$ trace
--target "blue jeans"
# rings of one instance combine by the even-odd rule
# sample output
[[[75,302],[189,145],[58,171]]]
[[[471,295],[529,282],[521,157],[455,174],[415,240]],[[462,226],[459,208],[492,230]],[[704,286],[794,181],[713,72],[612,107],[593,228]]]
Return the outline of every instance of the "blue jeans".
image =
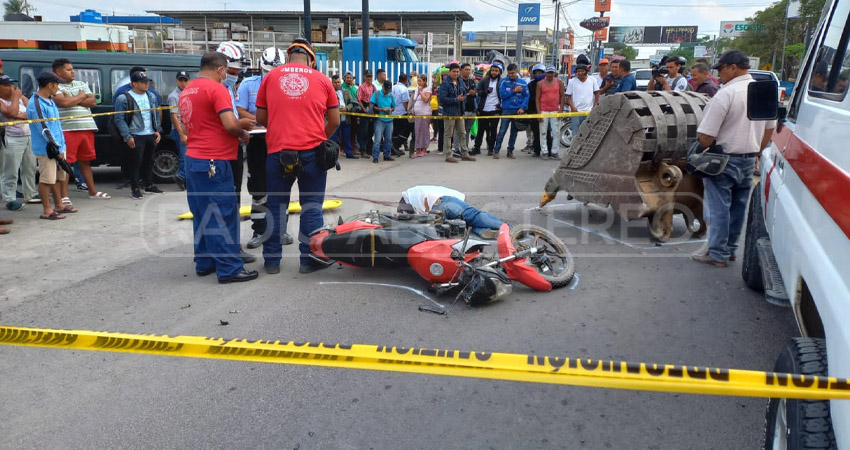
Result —
[[[571,127],[572,137],[574,140],[577,135],[578,135],[578,131],[580,126],[587,117],[588,116],[575,116],[570,118],[571,120]]]
[[[708,226],[709,256],[716,261],[727,262],[731,256],[735,254],[743,227],[749,198],[753,183],[752,179],[756,158],[746,158],[732,156],[723,172],[717,176],[704,178],[704,202],[706,209],[704,216]]]
[[[213,162],[216,172],[214,178],[209,176],[210,160],[187,157],[186,169],[187,198],[190,210],[193,214],[194,248],[194,259],[196,271],[201,272],[214,268],[219,279],[227,279],[239,273],[243,267],[243,263],[239,256],[239,222],[238,202],[233,187],[233,174],[230,161],[218,160]]]
[[[299,190],[299,200],[302,208],[298,238],[301,265],[309,265],[313,263],[310,257],[309,236],[315,230],[323,226],[322,206],[325,195],[327,172],[318,167],[315,150],[299,151],[301,170],[297,177],[282,175],[280,165],[281,151],[268,155],[266,162],[267,204],[267,229],[271,225],[271,232],[263,245],[263,254],[266,266],[279,266],[282,258],[282,249],[281,238],[287,229],[288,209],[291,196],[291,187],[297,182]]]
[[[177,176],[181,178],[186,179],[185,166],[185,156],[187,148],[186,144],[183,144],[180,139],[180,136],[176,129],[172,128],[170,135],[175,142],[177,146],[179,159]]]
[[[382,120],[378,119],[375,122],[374,142],[372,154],[372,158],[375,159],[379,158],[382,138],[383,136],[384,158],[388,158],[391,156],[392,142],[393,122],[391,121],[386,122]]]
[[[337,129],[332,136],[331,139],[336,142],[339,143],[347,157],[353,157],[353,150],[351,144],[351,136],[350,134],[351,128],[350,124],[349,124],[344,121],[342,121]]]
[[[501,148],[502,143],[509,126],[510,128],[510,134],[507,149],[509,153],[513,153],[518,132],[515,122],[515,119],[503,118],[500,121],[498,134],[496,139],[495,146],[493,150],[494,154],[498,154]],[[505,112],[505,114],[515,114],[515,112]]]
[[[494,216],[486,212],[477,209],[467,204],[456,197],[445,196],[440,198],[440,203],[435,206],[432,210],[439,211],[444,211],[446,219],[452,220],[462,218],[475,234],[479,234],[486,229],[498,229],[502,226],[503,222]]]

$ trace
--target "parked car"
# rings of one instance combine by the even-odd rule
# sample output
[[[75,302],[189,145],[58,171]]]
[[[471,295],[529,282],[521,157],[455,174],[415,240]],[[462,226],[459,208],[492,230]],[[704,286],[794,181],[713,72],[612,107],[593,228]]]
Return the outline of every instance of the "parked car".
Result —
[[[801,337],[790,339],[779,355],[773,371],[787,373],[822,376],[850,378],[850,221],[846,197],[850,189],[850,161],[846,143],[850,126],[850,98],[845,74],[850,67],[850,0],[827,0],[818,27],[812,35],[787,107],[780,105],[778,125],[770,144],[762,153],[759,164],[762,176],[751,195],[742,263],[742,278],[750,288],[765,292],[766,301],[791,308]],[[770,399],[767,410],[765,449],[850,449],[850,402],[786,399]],[[771,72],[751,71],[756,78],[776,79]]]
[[[638,69],[633,72],[635,76],[638,91],[646,91],[651,77],[652,69]]]
[[[780,84],[780,82],[777,76],[774,72],[762,70],[750,70],[749,72],[756,81],[763,81],[767,80],[774,81],[777,85],[778,97],[780,102],[786,101],[786,88]]]
[[[92,110],[95,114],[114,111],[112,102],[113,92],[128,80],[130,67],[143,65],[147,70],[147,74],[151,81],[150,85],[160,96],[160,104],[165,106],[167,97],[176,85],[176,72],[187,71],[193,78],[200,66],[200,56],[169,54],[134,54],[107,52],[83,52],[36,50],[0,50],[0,58],[3,62],[5,73],[20,81],[19,85],[24,95],[30,97],[37,86],[36,76],[43,71],[50,70],[52,62],[59,58],[68,58],[74,66],[77,80],[87,82],[98,103]],[[169,111],[163,111],[162,118],[163,131],[161,140],[156,148],[153,171],[157,182],[170,182],[178,170],[178,152],[176,143],[170,138],[171,124]],[[107,122],[113,116],[102,116],[94,118],[99,128],[95,135],[96,160],[93,165],[121,166],[122,155],[109,132]]]

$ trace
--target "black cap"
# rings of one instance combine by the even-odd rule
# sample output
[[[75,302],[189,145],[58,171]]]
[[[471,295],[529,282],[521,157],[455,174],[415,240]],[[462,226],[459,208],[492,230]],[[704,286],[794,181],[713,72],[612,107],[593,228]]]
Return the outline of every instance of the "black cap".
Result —
[[[739,50],[728,50],[723,52],[711,68],[716,70],[725,65],[734,64],[740,68],[745,69],[749,69],[749,59],[745,53]]]
[[[136,72],[133,72],[130,77],[132,83],[133,82],[146,82],[150,81],[148,77],[147,76],[145,71],[140,71]]]
[[[37,81],[40,86],[45,86],[50,83],[60,83],[61,81],[58,76],[54,73],[46,70],[42,72],[37,76]]]
[[[190,78],[187,72],[185,71],[179,71],[178,73],[177,71],[176,79],[184,79],[189,80]]]
[[[12,84],[18,81],[13,79],[12,78],[5,74],[0,74],[0,85],[3,85]]]
[[[367,70],[365,70],[363,75],[364,77],[368,77],[373,75],[371,71]]]
[[[393,87],[393,83],[389,80],[385,80],[383,83],[383,88],[391,90]]]

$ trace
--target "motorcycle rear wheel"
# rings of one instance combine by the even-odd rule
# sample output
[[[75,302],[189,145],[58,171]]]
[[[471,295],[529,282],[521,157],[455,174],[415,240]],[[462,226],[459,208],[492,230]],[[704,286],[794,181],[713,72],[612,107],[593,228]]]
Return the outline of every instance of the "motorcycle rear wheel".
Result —
[[[546,280],[552,285],[553,289],[561,288],[569,284],[575,274],[575,261],[565,243],[552,232],[536,225],[524,224],[511,227],[511,237],[518,252],[534,246],[545,246],[545,252],[526,258],[526,263],[532,267]]]

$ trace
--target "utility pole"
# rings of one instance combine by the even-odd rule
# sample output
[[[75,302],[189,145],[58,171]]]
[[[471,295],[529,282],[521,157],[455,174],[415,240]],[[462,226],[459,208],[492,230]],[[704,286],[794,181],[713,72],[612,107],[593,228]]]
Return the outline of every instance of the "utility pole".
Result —
[[[307,41],[312,43],[312,35],[311,30],[312,32],[311,21],[311,5],[310,0],[304,0],[304,30],[305,38]]]
[[[369,24],[370,20],[369,15],[369,0],[362,0],[362,14],[361,18],[362,22],[361,26],[362,30],[362,42],[363,64],[363,73],[368,69],[369,55]]]
[[[504,51],[504,55],[507,56],[507,50],[508,36],[508,32],[509,28],[511,28],[514,26],[502,26],[500,27],[505,28],[505,34]]]
[[[561,68],[559,62],[560,58],[558,44],[559,46],[558,33],[559,29],[560,9],[560,0],[552,0],[555,4],[555,15],[553,37],[553,45],[554,65],[557,71]]]

